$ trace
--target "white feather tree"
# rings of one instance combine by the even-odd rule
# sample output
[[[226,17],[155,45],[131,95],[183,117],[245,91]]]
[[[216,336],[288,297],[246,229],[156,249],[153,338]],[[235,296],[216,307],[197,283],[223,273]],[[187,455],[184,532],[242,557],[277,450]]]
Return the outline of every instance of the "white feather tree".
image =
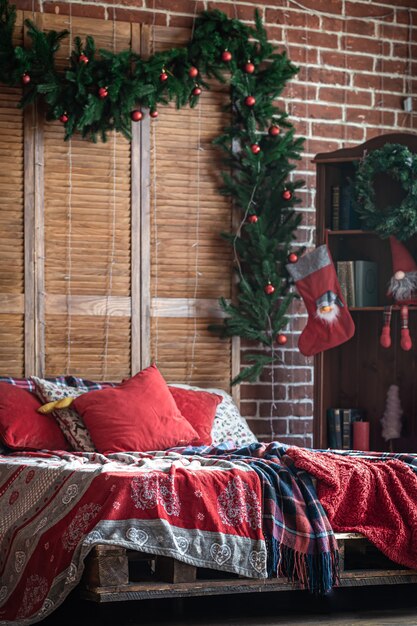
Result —
[[[387,441],[401,437],[401,417],[403,413],[399,395],[399,389],[398,385],[391,385],[388,390],[384,414],[381,420],[382,428],[382,437]]]

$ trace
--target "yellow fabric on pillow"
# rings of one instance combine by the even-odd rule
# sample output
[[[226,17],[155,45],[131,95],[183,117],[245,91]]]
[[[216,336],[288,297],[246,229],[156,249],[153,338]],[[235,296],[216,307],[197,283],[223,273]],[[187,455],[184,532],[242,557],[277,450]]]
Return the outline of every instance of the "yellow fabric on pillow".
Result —
[[[50,402],[41,406],[38,410],[38,412],[44,414],[48,414],[57,409],[61,409],[68,408],[73,402],[75,398],[71,397],[66,397],[59,400]]]

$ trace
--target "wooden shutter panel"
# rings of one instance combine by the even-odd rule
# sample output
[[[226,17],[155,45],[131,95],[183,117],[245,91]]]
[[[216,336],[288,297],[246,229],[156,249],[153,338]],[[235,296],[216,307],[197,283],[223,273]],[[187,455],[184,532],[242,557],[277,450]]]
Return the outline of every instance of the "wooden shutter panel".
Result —
[[[76,135],[68,142],[63,142],[63,130],[60,122],[44,123],[43,138],[44,160],[44,246],[45,250],[44,281],[45,289],[44,312],[45,332],[41,340],[45,345],[44,372],[50,374],[65,372],[92,378],[118,380],[131,374],[131,298],[132,294],[131,195],[131,144],[120,135],[110,136],[107,143],[91,143]],[[98,47],[112,48],[115,41],[117,50],[129,48],[131,41],[131,29],[129,24],[108,22],[90,19],[72,18],[72,36],[92,34]],[[70,27],[68,16],[43,15],[43,28],[59,30]],[[59,54],[63,61],[69,52],[65,42]]]
[[[22,110],[17,108],[21,95],[21,90],[8,88],[1,84],[0,89],[0,372],[7,375],[22,376],[25,369],[24,328],[24,281],[25,277],[24,260],[24,216],[25,212],[24,165],[24,119]],[[22,44],[22,31],[23,13],[18,11],[15,33],[15,44]]]
[[[204,386],[219,386],[228,389],[232,373],[232,341],[221,340],[207,330],[208,324],[217,320],[221,314],[217,302],[220,295],[231,297],[231,247],[220,237],[220,233],[231,229],[231,208],[229,200],[219,195],[220,177],[220,152],[212,144],[213,139],[220,134],[226,122],[223,108],[227,98],[227,88],[213,83],[210,91],[203,91],[198,108],[177,110],[174,105],[162,108],[156,124],[152,123],[152,131],[156,134],[151,140],[152,165],[152,253],[151,276],[152,312],[152,354],[168,381],[186,382]],[[154,31],[154,51],[182,45],[189,40],[190,33],[187,29],[156,27]]]

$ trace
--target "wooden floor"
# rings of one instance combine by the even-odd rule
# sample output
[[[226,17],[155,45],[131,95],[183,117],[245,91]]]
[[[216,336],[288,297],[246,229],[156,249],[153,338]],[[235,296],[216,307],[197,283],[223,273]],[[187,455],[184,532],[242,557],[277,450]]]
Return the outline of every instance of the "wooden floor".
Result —
[[[194,598],[183,600],[155,600],[101,605],[80,600],[75,595],[71,597],[48,618],[40,623],[44,626],[288,626],[332,626],[336,624],[340,626],[417,626],[417,585],[400,585],[336,590],[324,598],[316,598],[310,594],[298,591],[275,594],[258,594],[227,596],[218,596],[211,598]]]

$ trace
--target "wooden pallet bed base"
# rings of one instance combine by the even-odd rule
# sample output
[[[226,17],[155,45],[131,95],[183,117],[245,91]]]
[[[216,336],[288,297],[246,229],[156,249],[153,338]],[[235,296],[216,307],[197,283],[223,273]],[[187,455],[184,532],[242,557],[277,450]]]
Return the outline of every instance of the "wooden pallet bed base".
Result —
[[[280,579],[257,580],[215,571],[204,570],[178,561],[172,558],[136,552],[113,546],[99,545],[94,548],[87,559],[82,585],[82,595],[85,599],[100,603],[133,600],[140,600],[160,598],[178,598],[230,594],[287,591],[301,589],[299,584]],[[336,535],[340,554],[340,587],[353,587],[375,585],[417,583],[417,571],[403,568],[391,562],[361,535],[354,533],[340,533]],[[138,573],[137,564],[142,565],[142,571]]]

